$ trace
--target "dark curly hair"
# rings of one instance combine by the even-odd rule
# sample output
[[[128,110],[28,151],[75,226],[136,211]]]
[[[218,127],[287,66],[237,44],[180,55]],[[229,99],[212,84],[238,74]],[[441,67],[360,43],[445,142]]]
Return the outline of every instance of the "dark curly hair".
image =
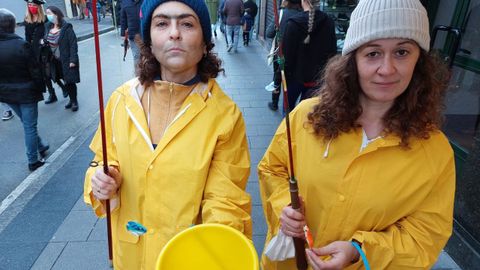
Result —
[[[384,134],[394,134],[400,137],[402,147],[409,148],[409,138],[414,137],[425,139],[429,139],[429,133],[440,128],[443,122],[444,97],[447,86],[448,70],[438,55],[434,54],[429,54],[422,49],[411,80],[406,90],[399,96],[383,118],[384,126]],[[353,129],[359,127],[357,120],[363,112],[359,100],[359,96],[362,90],[358,81],[358,75],[355,57],[355,51],[345,56],[338,55],[330,59],[322,75],[323,84],[318,92],[319,102],[308,115],[307,124],[311,125],[316,135],[323,137],[326,141],[336,138],[342,132],[348,132]]]
[[[153,85],[154,78],[159,75],[161,76],[160,71],[160,64],[152,53],[151,50],[151,42],[143,42],[139,35],[136,35],[135,41],[140,47],[140,60],[138,63],[136,70],[136,74],[139,78],[139,82],[146,87]],[[214,48],[214,44],[209,40],[206,44],[207,53],[203,57],[198,64],[198,74],[202,82],[206,83],[211,78],[216,78],[220,72],[224,73],[224,69],[221,66],[222,62],[212,50]]]

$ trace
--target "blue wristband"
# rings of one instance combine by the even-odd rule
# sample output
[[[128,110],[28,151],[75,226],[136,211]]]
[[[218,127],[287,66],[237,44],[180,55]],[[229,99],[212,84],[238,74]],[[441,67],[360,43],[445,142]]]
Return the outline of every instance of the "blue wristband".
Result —
[[[364,264],[366,270],[370,270],[370,267],[367,258],[365,254],[359,245],[355,241],[351,241],[351,243],[353,246],[359,253],[361,257]]]

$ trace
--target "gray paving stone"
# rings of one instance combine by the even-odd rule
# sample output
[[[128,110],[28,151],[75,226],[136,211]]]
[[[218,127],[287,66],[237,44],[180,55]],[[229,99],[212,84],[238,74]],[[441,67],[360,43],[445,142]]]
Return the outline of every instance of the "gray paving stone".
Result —
[[[266,149],[270,144],[272,137],[270,136],[250,136],[249,139],[251,149],[258,149],[258,148],[262,149]]]
[[[259,257],[259,261],[264,247],[266,235],[253,235],[252,239],[254,243],[255,248]]]
[[[280,123],[281,122],[270,125],[265,125],[257,126],[257,131],[258,135],[260,135],[271,136],[273,139],[273,136],[275,133]]]
[[[249,101],[250,105],[250,107],[258,108],[263,107],[261,108],[266,107],[268,106],[268,102],[272,100],[269,99],[265,100],[263,99],[261,100],[255,100]],[[271,97],[270,93],[269,95],[268,93],[268,97]]]
[[[461,269],[455,262],[446,252],[442,251],[436,263],[432,268],[432,270],[461,270]]]
[[[272,119],[265,118],[261,117],[257,117],[249,116],[248,117],[244,117],[247,127],[249,125],[259,125],[270,124],[272,123]]]
[[[37,242],[33,243],[25,242],[2,242],[0,245],[0,269],[10,270],[11,269],[30,269],[36,259],[43,249],[46,243]]]
[[[107,239],[107,225],[105,217],[100,219],[97,219],[93,230],[88,239],[88,241],[106,241]]]
[[[246,128],[246,133],[248,137],[254,136],[258,136],[259,135],[257,129],[257,127],[253,126],[255,127]]]
[[[259,205],[254,205],[256,206],[252,206],[252,211],[253,231],[253,235],[266,235],[267,229],[266,221],[265,220],[262,207]]]
[[[57,260],[67,243],[65,242],[60,242],[56,243],[49,243],[45,248],[42,253],[37,259],[31,269],[32,270],[40,270],[51,269]]]
[[[88,237],[93,229],[97,219],[91,210],[89,211],[71,211],[52,238],[50,242],[82,241],[86,241]]]
[[[275,117],[275,112],[272,111],[265,106],[266,107],[254,108],[243,108],[244,116],[247,117],[259,117],[266,118],[270,120],[273,117]]]
[[[250,152],[252,165],[251,170],[251,174],[255,172],[256,174],[256,166],[261,159],[262,159],[264,154],[266,150],[266,148],[262,148],[258,149],[251,149]],[[254,166],[255,164],[255,168]]]
[[[261,95],[258,95],[246,93],[242,93],[234,95],[233,95],[232,99],[235,101],[249,101],[257,99],[258,100],[263,100],[267,101],[271,98],[270,97]]]
[[[108,257],[108,249],[106,241],[94,241],[90,242],[69,242],[56,262],[51,270],[84,270],[88,269],[97,270],[112,270],[109,266]]]
[[[88,206],[86,204],[83,199],[83,194],[77,201],[74,206],[72,210],[73,211],[84,211],[92,209]]]
[[[259,188],[258,182],[248,182],[246,189],[246,191],[250,194],[252,202],[252,206],[260,205],[261,207],[261,201],[260,197]],[[254,209],[257,210],[259,209]]]

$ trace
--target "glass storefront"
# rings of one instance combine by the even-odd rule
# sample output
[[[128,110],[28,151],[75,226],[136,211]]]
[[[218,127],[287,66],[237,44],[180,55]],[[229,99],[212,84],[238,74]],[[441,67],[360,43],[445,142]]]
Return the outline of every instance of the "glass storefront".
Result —
[[[447,95],[446,104],[446,120],[445,131],[451,140],[468,153],[471,153],[480,138],[479,132],[480,124],[480,47],[478,46],[480,43],[480,0],[471,1],[462,28],[462,37],[459,49],[456,58],[456,66],[453,68],[449,91]]]
[[[338,52],[341,52],[344,43],[345,35],[349,25],[350,17],[351,13],[357,5],[358,0],[322,0],[320,4],[320,9],[326,13],[334,20],[335,24],[335,30],[337,38],[337,48]]]

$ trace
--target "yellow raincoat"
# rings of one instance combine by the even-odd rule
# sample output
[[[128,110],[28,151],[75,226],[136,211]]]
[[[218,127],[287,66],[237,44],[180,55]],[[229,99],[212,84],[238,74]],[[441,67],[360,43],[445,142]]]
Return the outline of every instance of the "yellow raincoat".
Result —
[[[434,263],[451,234],[452,228],[455,185],[455,173],[453,152],[446,137],[439,131],[431,134],[428,140],[411,139],[411,148],[406,150],[399,147],[400,138],[391,135],[375,140],[360,152],[362,141],[362,128],[341,135],[328,143],[314,135],[312,128],[307,123],[307,115],[318,101],[318,97],[302,102],[291,114],[291,126],[295,174],[298,181],[299,191],[305,202],[306,221],[313,234],[315,247],[324,246],[334,241],[355,239],[362,243],[362,247],[370,263],[371,269],[429,269]],[[283,122],[277,131],[268,149],[258,167],[260,190],[265,214],[268,225],[266,244],[278,233],[280,211],[290,203],[288,187],[288,154],[285,123]],[[293,259],[273,263],[263,254],[262,260],[263,270],[277,270],[296,269]],[[346,269],[364,269],[362,260]]]
[[[118,195],[119,207],[112,207],[112,222],[114,266],[115,270],[126,270],[153,269],[158,255],[169,239],[179,232],[194,224],[205,223],[219,223],[231,226],[251,238],[251,199],[245,190],[250,168],[250,161],[243,117],[234,102],[222,92],[214,79],[209,80],[208,84],[199,83],[195,89],[185,100],[179,112],[159,142],[157,148],[153,149],[145,114],[140,102],[142,88],[136,78],[126,83],[115,91],[110,98],[105,110],[106,132],[109,165],[118,166],[123,179]],[[92,206],[98,216],[102,216],[106,213],[100,202],[93,197],[91,190],[91,178],[97,168],[89,168],[86,174],[84,189],[84,201]],[[95,155],[94,161],[102,161],[101,137],[99,128],[90,146]],[[139,237],[127,231],[126,224],[130,221],[139,222],[147,228],[147,233]]]

